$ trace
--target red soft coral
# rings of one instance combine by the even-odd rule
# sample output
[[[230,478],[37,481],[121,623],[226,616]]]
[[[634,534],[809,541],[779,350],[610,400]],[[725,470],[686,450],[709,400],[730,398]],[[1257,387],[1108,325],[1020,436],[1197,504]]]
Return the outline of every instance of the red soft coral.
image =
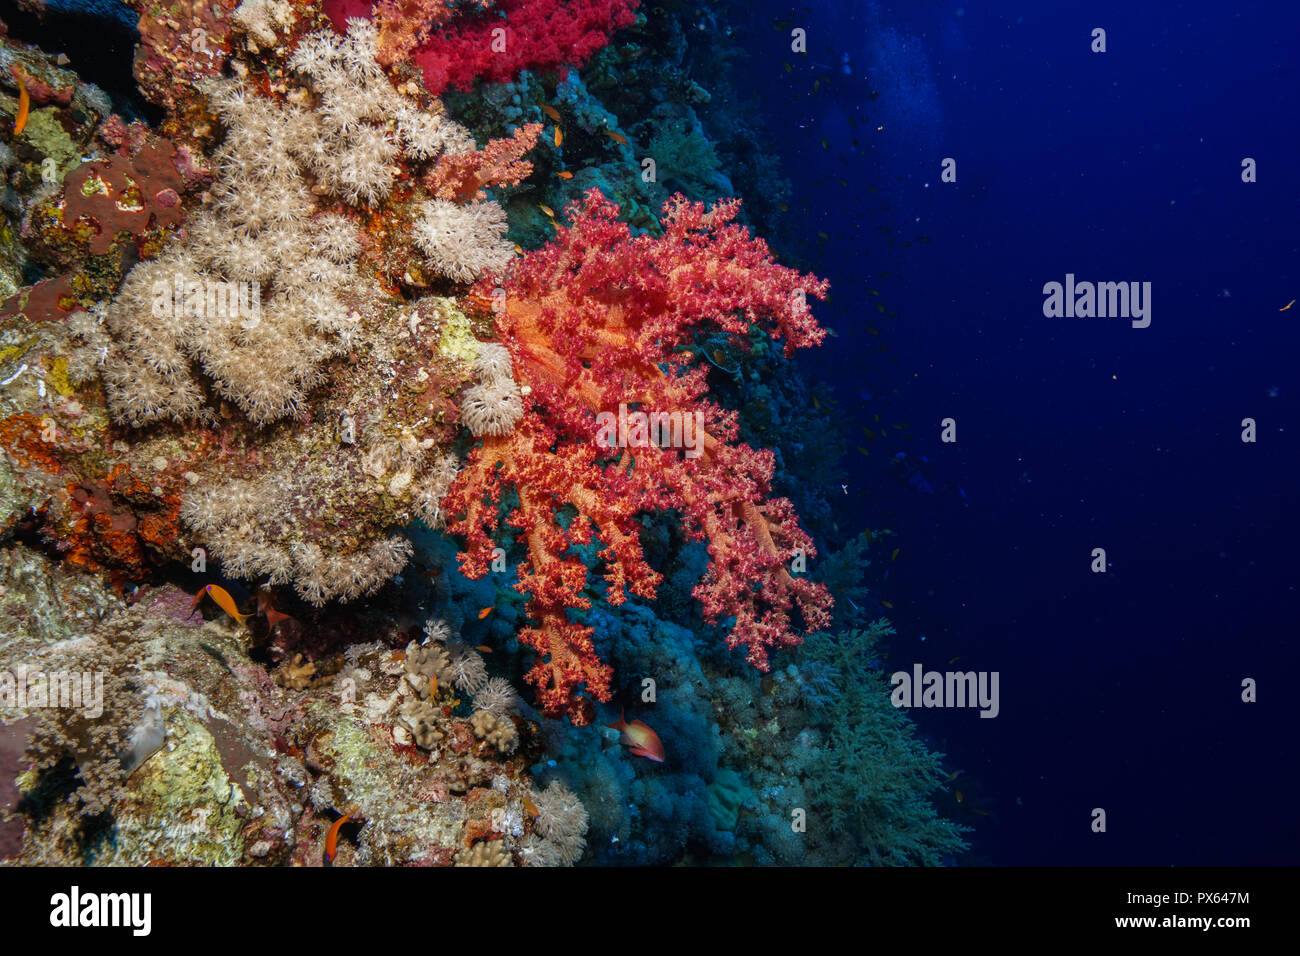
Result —
[[[542,124],[532,123],[517,128],[511,137],[491,140],[483,149],[468,153],[443,154],[425,179],[424,184],[436,198],[460,202],[485,198],[483,187],[487,185],[499,186],[514,185],[531,175],[534,166],[521,157],[535,146],[537,139],[543,128]]]
[[[379,32],[379,61],[386,66],[409,59],[423,71],[428,90],[437,96],[449,87],[468,89],[477,78],[497,83],[512,80],[521,70],[583,65],[590,56],[608,43],[611,32],[632,25],[639,0],[470,0],[456,6],[447,0],[382,0],[372,9]],[[324,8],[340,31],[348,17],[361,15],[366,8],[357,0],[327,0]]]
[[[808,630],[828,625],[830,598],[824,587],[789,573],[791,561],[816,552],[785,499],[769,499],[774,457],[735,441],[736,417],[706,400],[706,372],[686,365],[681,350],[698,330],[743,336],[756,323],[785,341],[786,350],[819,343],[825,335],[808,311],[807,296],[825,297],[827,283],[776,264],[766,244],[733,222],[739,203],[724,201],[711,208],[676,197],[664,206],[662,237],[632,237],[614,205],[593,189],[566,210],[570,223],[547,246],[522,258],[506,279],[485,279],[474,293],[480,302],[496,301],[495,327],[513,359],[516,379],[529,389],[528,410],[511,435],[484,439],[443,504],[453,532],[465,537],[460,566],[469,577],[481,577],[489,568],[503,490],[513,486],[520,500],[505,521],[521,531],[528,550],[517,588],[530,596],[528,612],[538,624],[520,636],[544,656],[529,674],[545,710],[585,723],[592,713],[580,690],[607,701],[610,673],[593,652],[590,629],[569,620],[568,610],[588,608],[586,567],[569,549],[599,537],[610,604],[622,603],[626,592],[652,599],[662,578],[645,563],[638,534],[638,516],[649,509],[676,509],[687,534],[708,541],[711,565],[695,592],[710,623],[736,617],[727,643],[746,647],[751,664],[766,670],[769,650],[796,645],[790,613],[797,604]],[[602,413],[617,415],[621,405],[678,415],[703,426],[687,448],[619,442],[597,423]]]

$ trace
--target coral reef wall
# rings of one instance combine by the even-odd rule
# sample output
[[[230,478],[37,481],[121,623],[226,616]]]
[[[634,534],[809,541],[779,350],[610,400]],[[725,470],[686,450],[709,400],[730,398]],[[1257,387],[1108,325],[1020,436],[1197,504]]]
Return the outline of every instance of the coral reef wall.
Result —
[[[876,675],[836,656],[840,647],[869,648],[833,597],[861,593],[861,548],[827,554],[833,519],[819,483],[792,479],[800,435],[819,428],[791,357],[825,338],[812,312],[828,284],[780,263],[750,225],[775,219],[783,189],[721,79],[711,94],[685,53],[686,13],[619,0],[252,0],[163,6],[136,0],[139,40],[131,68],[141,96],[163,114],[150,125],[41,50],[0,35],[9,137],[0,147],[7,229],[0,236],[0,672],[25,677],[0,683],[0,858],[26,863],[559,865],[696,861],[934,863],[961,849],[960,833],[933,815],[940,763],[880,701]],[[787,826],[796,804],[827,825],[822,837],[802,839]],[[878,727],[868,752],[842,727]]]

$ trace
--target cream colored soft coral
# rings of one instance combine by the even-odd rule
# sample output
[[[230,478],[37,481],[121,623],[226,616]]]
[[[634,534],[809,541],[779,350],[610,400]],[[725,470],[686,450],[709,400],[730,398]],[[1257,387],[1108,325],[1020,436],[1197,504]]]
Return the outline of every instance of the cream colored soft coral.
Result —
[[[476,384],[465,390],[460,407],[461,420],[476,437],[505,435],[511,432],[523,414],[523,402],[519,387],[512,379],[504,378]]]
[[[423,204],[419,218],[415,221],[413,231],[415,245],[425,253],[429,265],[436,271],[454,280],[468,282],[475,280],[486,270],[504,268],[513,257],[513,246],[505,240],[507,221],[505,211],[494,202],[475,202],[460,204],[436,198]]]
[[[309,165],[330,192],[352,203],[373,203],[390,192],[396,170],[393,163],[399,153],[416,160],[428,160],[442,153],[462,153],[476,149],[472,136],[438,109],[423,112],[395,91],[375,60],[376,31],[370,21],[351,19],[346,36],[338,37],[329,31],[319,31],[303,38],[290,61],[290,67],[305,76],[314,93],[320,98],[318,137],[298,144],[298,155]]]

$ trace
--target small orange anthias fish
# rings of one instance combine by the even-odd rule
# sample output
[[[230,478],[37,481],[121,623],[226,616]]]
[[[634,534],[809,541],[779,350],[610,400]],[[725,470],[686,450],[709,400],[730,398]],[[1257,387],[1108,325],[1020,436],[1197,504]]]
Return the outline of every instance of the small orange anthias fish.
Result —
[[[560,171],[556,173],[557,177],[563,179],[567,180],[573,178],[573,173],[568,171]]]
[[[192,615],[200,602],[205,595],[210,596],[222,610],[242,624],[253,615],[240,612],[235,601],[225,589],[217,585],[209,584],[200,589],[196,595],[191,606],[190,615]]]
[[[540,104],[540,107],[545,114],[550,118],[558,122],[561,120],[561,114],[554,107],[544,103]]]
[[[17,79],[19,90],[19,103],[14,125],[13,135],[16,136],[22,132],[26,125],[28,119],[30,107],[30,99],[29,94],[21,78]]]
[[[481,620],[485,619],[494,609],[495,606],[490,606],[480,610],[478,614],[478,619]]]
[[[630,745],[629,752],[634,755],[644,757],[655,762],[663,763],[666,755],[664,747],[660,739],[653,729],[638,719],[628,723],[622,714],[619,722],[605,726],[621,732],[623,736],[622,742]]]
[[[273,605],[274,595],[264,589],[259,591],[257,599],[258,605],[258,612],[264,614],[268,623],[270,630],[274,630],[276,626],[285,621],[294,620],[292,616],[279,611]]]
[[[338,836],[342,825],[358,812],[358,808],[354,807],[334,822],[327,832],[323,861],[327,866],[332,864],[336,856]]]
[[[628,140],[624,135],[617,131],[605,129],[605,134],[618,143],[622,145],[628,145]]]

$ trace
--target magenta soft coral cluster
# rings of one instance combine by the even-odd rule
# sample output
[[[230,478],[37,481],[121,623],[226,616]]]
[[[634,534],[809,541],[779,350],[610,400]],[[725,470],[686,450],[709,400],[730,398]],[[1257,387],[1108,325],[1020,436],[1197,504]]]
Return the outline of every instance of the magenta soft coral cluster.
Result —
[[[445,0],[389,0],[373,6],[363,0],[326,0],[323,9],[341,31],[349,17],[387,17],[399,21],[380,28],[380,62],[407,57],[422,70],[428,90],[436,96],[451,87],[466,90],[478,79],[499,83],[511,80],[521,71],[583,65],[591,55],[608,43],[611,32],[633,24],[638,0],[497,0],[489,5],[480,0],[458,6]]]

